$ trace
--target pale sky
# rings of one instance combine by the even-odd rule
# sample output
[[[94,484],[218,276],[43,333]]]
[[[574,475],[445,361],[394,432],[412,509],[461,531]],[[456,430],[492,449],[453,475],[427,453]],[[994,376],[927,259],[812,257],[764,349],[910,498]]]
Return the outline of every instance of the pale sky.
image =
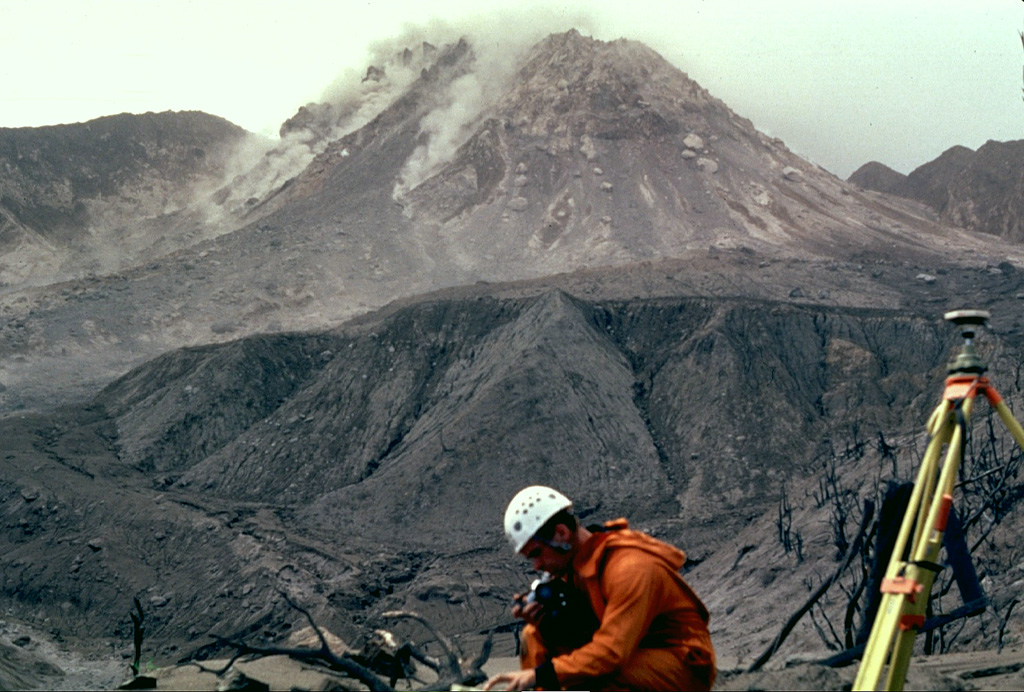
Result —
[[[365,72],[372,45],[405,34],[410,26],[447,24],[449,33],[485,26],[487,39],[498,43],[573,29],[600,40],[633,39],[646,43],[763,132],[783,139],[792,150],[844,178],[866,161],[877,160],[905,173],[958,144],[975,149],[986,141],[1024,139],[1022,88],[1024,2],[1019,0],[573,0],[569,2],[449,0],[0,0],[0,128],[77,122],[121,112],[200,110],[226,118],[251,131],[271,134],[304,103],[317,100],[341,74]]]

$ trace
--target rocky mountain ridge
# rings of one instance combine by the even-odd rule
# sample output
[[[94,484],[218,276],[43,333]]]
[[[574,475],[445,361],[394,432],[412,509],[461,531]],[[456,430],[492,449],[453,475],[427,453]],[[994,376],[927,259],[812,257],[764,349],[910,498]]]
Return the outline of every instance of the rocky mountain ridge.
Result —
[[[986,233],[1016,242],[1024,241],[1024,223],[1021,216],[1024,211],[1024,140],[1000,142],[990,140],[975,151],[963,146],[951,147],[934,160],[920,166],[905,176],[877,162],[869,162],[850,175],[849,181],[866,188],[921,201],[933,208],[943,220],[970,230]]]
[[[796,157],[780,142],[768,138],[646,47],[624,40],[605,44],[570,31],[539,43],[510,80],[479,94],[474,85],[488,80],[473,70],[481,60],[468,40],[423,53],[424,65],[399,92],[370,80],[352,107],[351,132],[314,148],[320,151],[299,174],[282,183],[270,162],[289,157],[285,141],[215,196],[231,223],[203,226],[198,217],[162,216],[154,222],[161,233],[147,238],[209,238],[112,274],[92,276],[56,285],[11,287],[0,295],[0,407],[50,406],[63,395],[81,396],[145,360],[172,348],[260,333],[332,325],[400,297],[477,281],[508,281],[666,257],[694,260],[696,273],[710,252],[754,252],[768,261],[786,258],[824,262],[907,262],[931,277],[944,265],[992,266],[1020,260],[1024,252],[938,223],[936,214],[922,204],[863,191]],[[368,118],[364,106],[384,102],[385,108]],[[249,200],[236,209],[230,200]]]
[[[38,285],[72,275],[109,272],[129,265],[136,257],[153,257],[196,242],[197,236],[185,234],[198,222],[180,214],[191,206],[197,191],[222,182],[233,151],[249,134],[223,119],[196,112],[168,113],[120,114],[78,124],[33,128],[0,129],[0,286],[13,286],[27,282]],[[178,238],[160,238],[169,225],[177,226]]]

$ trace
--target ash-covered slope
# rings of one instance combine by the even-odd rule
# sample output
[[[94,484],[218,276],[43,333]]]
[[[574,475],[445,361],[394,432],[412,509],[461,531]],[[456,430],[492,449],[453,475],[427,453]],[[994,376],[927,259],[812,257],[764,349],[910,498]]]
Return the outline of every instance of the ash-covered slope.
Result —
[[[943,220],[970,230],[987,233],[1015,242],[1024,241],[1024,140],[1003,142],[988,141],[976,151],[962,146],[951,147],[934,160],[924,164],[905,176],[890,169],[891,174],[879,175],[877,167],[886,168],[877,162],[866,164],[852,174],[849,181],[863,187],[918,200],[935,209]]]
[[[115,382],[96,400],[116,422],[120,462],[177,488],[237,501],[282,503],[296,507],[302,523],[324,529],[343,524],[365,538],[399,544],[464,547],[494,533],[497,524],[442,537],[416,532],[419,522],[441,525],[455,505],[476,517],[494,509],[491,494],[511,495],[526,478],[567,486],[585,507],[664,518],[684,514],[691,526],[716,518],[715,533],[726,531],[748,508],[775,498],[769,478],[781,480],[820,451],[817,442],[855,423],[893,430],[908,410],[924,415],[920,393],[945,362],[944,342],[933,329],[899,314],[745,301],[677,297],[643,301],[582,302],[556,290],[498,300],[483,286],[472,298],[424,301],[330,333],[265,337],[169,354]]]
[[[35,128],[0,128],[0,266],[0,286],[29,281],[37,284],[92,272],[107,272],[124,267],[139,252],[149,257],[194,243],[197,237],[187,234],[188,224],[201,225],[200,221],[172,216],[188,207],[199,189],[222,181],[230,155],[249,133],[223,119],[197,112],[167,112],[141,115],[120,114],[77,124]],[[160,232],[184,235],[180,238],[159,238]],[[154,218],[171,216],[157,226]],[[148,221],[152,228],[137,228]]]
[[[670,294],[631,297],[635,284],[617,284],[616,272],[527,284],[466,287],[399,304],[329,331],[265,336],[168,353],[111,384],[90,405],[49,416],[12,415],[0,420],[7,460],[0,471],[2,602],[19,617],[40,625],[46,617],[64,636],[129,637],[128,597],[138,594],[147,609],[148,638],[164,660],[203,648],[209,633],[280,642],[298,620],[278,595],[283,590],[343,637],[380,624],[380,612],[406,607],[426,615],[448,635],[466,636],[507,622],[507,600],[527,579],[510,558],[500,532],[502,504],[523,484],[546,481],[567,490],[588,521],[622,516],[686,549],[696,566],[690,577],[711,604],[720,651],[749,662],[777,632],[782,612],[744,603],[770,584],[774,602],[799,602],[811,582],[834,570],[835,541],[821,484],[843,448],[861,455],[844,457],[842,500],[855,506],[878,488],[894,464],[869,452],[879,439],[898,446],[920,427],[937,394],[952,340],[948,325],[919,311]],[[983,350],[1010,401],[1019,402],[1014,376],[1020,362],[1020,334],[985,340]],[[799,559],[778,542],[775,523],[784,489],[796,509],[793,530],[804,538]],[[985,553],[993,588],[1004,589],[1013,581],[1012,551]],[[981,272],[968,280],[983,294],[1020,291],[1022,279]],[[822,646],[806,622],[793,637],[813,648]],[[1013,535],[1001,526],[993,534],[1001,542]],[[647,274],[668,272],[663,264],[648,267]],[[912,464],[913,445],[900,452]]]
[[[533,278],[585,268],[669,258],[693,261],[693,272],[707,277],[706,257],[721,250],[756,254],[764,263],[783,258],[821,262],[908,262],[931,276],[941,267],[983,266],[1013,259],[1013,252],[933,222],[934,212],[917,203],[863,192],[791,154],[781,142],[769,139],[648,48],[631,41],[600,42],[571,31],[545,39],[499,80],[485,54],[468,40],[411,54],[406,71],[387,87],[380,71],[348,108],[310,107],[288,125],[282,145],[214,196],[229,220],[248,219],[248,224],[222,236],[223,227],[195,227],[196,217],[161,216],[156,220],[171,237],[217,236],[189,248],[139,263],[130,270],[53,286],[0,293],[0,407],[48,406],[61,396],[78,397],[162,351],[266,331],[321,328],[404,296],[471,282]],[[288,141],[307,142],[298,161],[313,157],[300,173],[282,183],[272,162],[289,157]],[[740,283],[723,274],[721,285],[702,288],[713,295]],[[836,285],[817,292],[836,297],[846,292]],[[857,305],[876,298],[847,295]]]

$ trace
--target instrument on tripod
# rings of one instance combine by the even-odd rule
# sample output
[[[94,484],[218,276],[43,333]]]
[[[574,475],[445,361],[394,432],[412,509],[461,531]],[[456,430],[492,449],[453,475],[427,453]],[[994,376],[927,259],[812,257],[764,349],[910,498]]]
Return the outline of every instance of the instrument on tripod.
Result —
[[[882,597],[854,684],[854,690],[902,690],[917,633],[925,625],[925,614],[935,576],[942,568],[938,561],[953,503],[953,491],[963,459],[964,442],[975,400],[979,394],[986,399],[1019,446],[1024,450],[1024,431],[985,374],[987,369],[973,346],[976,331],[988,321],[990,314],[982,310],[957,310],[945,314],[944,318],[959,327],[963,340],[961,351],[949,365],[941,401],[928,419],[927,430],[930,437],[881,586]],[[946,448],[944,460],[940,463],[942,448]],[[884,673],[885,687],[878,687]]]

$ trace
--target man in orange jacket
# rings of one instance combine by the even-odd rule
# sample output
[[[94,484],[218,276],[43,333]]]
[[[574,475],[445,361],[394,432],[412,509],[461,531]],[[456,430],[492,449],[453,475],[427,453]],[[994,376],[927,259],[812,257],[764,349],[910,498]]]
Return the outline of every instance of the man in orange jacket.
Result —
[[[573,515],[571,501],[555,489],[535,485],[518,492],[505,512],[505,531],[516,552],[528,558],[536,570],[550,573],[553,585],[571,587],[567,594],[582,593],[596,628],[581,633],[554,621],[570,608],[545,605],[533,599],[518,598],[511,614],[526,621],[521,640],[521,671],[493,676],[483,689],[710,690],[716,674],[714,653],[708,630],[708,611],[678,571],[686,560],[683,551],[630,528],[624,518],[600,526],[582,527]],[[570,617],[576,630],[588,628],[578,611]],[[570,597],[557,601],[563,607]]]

